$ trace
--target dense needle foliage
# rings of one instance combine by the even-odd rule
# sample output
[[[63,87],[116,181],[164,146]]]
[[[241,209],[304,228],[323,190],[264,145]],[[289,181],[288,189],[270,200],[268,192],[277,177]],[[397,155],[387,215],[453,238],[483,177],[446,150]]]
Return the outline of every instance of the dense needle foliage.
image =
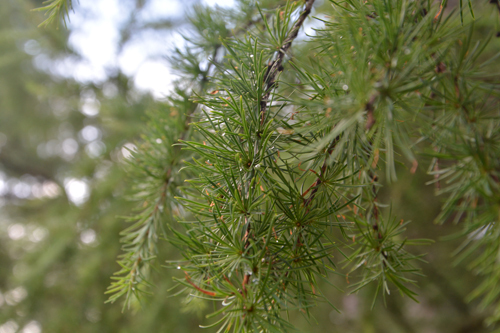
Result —
[[[477,42],[473,36],[472,10],[460,5],[459,14],[446,11],[446,2],[380,0],[366,1],[329,1],[312,19],[314,0],[300,1],[242,1],[229,10],[196,9],[191,21],[195,32],[187,38],[187,47],[171,56],[171,64],[182,74],[164,110],[151,115],[149,129],[129,163],[139,212],[130,217],[133,224],[123,232],[124,253],[119,260],[121,267],[109,289],[111,302],[125,295],[125,305],[135,302],[148,290],[148,275],[162,237],[178,247],[183,258],[168,263],[185,274],[177,279],[180,294],[186,291],[188,299],[202,298],[214,301],[214,325],[222,331],[247,332],[276,332],[292,330],[285,315],[298,309],[307,316],[317,301],[327,301],[319,287],[319,280],[328,281],[330,274],[344,275],[354,292],[373,282],[377,294],[393,297],[396,292],[415,299],[418,287],[414,285],[422,252],[428,240],[408,239],[403,235],[409,223],[391,213],[391,203],[378,200],[380,186],[397,182],[397,165],[407,166],[411,172],[428,167],[437,193],[444,201],[437,223],[453,220],[463,226],[463,246],[457,250],[457,260],[475,256],[468,266],[483,279],[469,298],[479,298],[493,328],[500,319],[500,230],[499,224],[500,184],[499,79],[490,69],[498,58],[483,59],[482,53],[496,32]],[[315,28],[306,35],[301,30],[313,22]]]

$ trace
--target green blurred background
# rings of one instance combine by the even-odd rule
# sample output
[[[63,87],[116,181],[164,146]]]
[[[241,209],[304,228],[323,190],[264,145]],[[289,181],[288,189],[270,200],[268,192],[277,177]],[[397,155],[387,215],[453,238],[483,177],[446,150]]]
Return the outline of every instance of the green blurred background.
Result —
[[[210,322],[203,318],[213,306],[207,302],[186,307],[181,297],[171,297],[172,277],[181,273],[160,267],[166,259],[179,256],[172,247],[163,241],[157,272],[151,277],[156,288],[140,309],[122,311],[121,304],[105,304],[110,277],[118,268],[116,258],[120,253],[119,234],[127,225],[120,217],[131,213],[131,205],[127,198],[127,180],[123,165],[133,142],[138,139],[150,111],[162,112],[165,107],[161,97],[173,79],[162,56],[168,55],[169,46],[183,43],[174,31],[188,28],[184,14],[198,1],[153,0],[99,1],[115,11],[115,21],[96,21],[99,9],[93,8],[92,1],[81,1],[67,30],[63,25],[46,28],[36,28],[43,19],[42,13],[30,11],[42,5],[42,0],[1,0],[0,5],[0,333],[84,332],[202,332],[200,324]],[[461,227],[453,224],[435,225],[433,221],[439,210],[441,198],[435,198],[433,187],[424,185],[431,178],[422,170],[413,175],[401,166],[398,182],[383,189],[384,202],[391,200],[396,216],[413,221],[406,236],[414,238],[430,238],[437,241],[423,249],[427,263],[421,265],[424,275],[417,286],[420,304],[398,295],[377,299],[371,311],[373,291],[368,288],[354,295],[343,293],[350,286],[344,277],[332,276],[331,281],[337,288],[325,284],[322,289],[341,312],[336,312],[326,303],[320,303],[309,320],[296,313],[289,315],[300,332],[490,332],[482,323],[488,311],[479,312],[476,302],[467,303],[463,300],[479,281],[466,269],[466,265],[454,266],[452,254],[462,239],[443,241],[440,237],[459,232]],[[478,20],[476,35],[479,40],[498,30],[498,14],[485,2],[484,8],[477,11]],[[93,36],[110,32],[105,29],[111,29],[111,52],[106,52],[107,40],[89,50]],[[494,38],[489,48],[490,53],[500,51],[500,38]],[[149,64],[151,70],[140,70],[140,62]],[[97,66],[91,60],[99,59],[100,51],[104,60]],[[156,41],[153,47],[146,41]],[[82,29],[93,25],[94,30]],[[321,1],[316,13],[321,11]]]

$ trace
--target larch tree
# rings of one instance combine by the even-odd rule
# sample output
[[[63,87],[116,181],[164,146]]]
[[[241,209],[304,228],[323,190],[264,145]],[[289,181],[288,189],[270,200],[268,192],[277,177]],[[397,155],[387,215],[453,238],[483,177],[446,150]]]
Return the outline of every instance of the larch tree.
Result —
[[[133,305],[155,288],[149,281],[158,251],[165,240],[179,248],[179,257],[166,262],[169,267],[179,270],[176,294],[183,294],[195,305],[203,299],[214,303],[208,327],[216,327],[219,332],[286,332],[294,330],[288,318],[299,312],[307,317],[318,302],[333,302],[321,290],[336,275],[346,282],[338,287],[354,294],[370,285],[373,299],[403,296],[417,301],[421,267],[425,267],[425,245],[441,239],[415,239],[404,234],[413,228],[403,215],[396,215],[392,197],[380,196],[384,189],[398,185],[398,173],[428,170],[429,182],[442,205],[435,223],[455,222],[463,230],[457,235],[463,242],[454,255],[457,262],[465,261],[477,279],[468,300],[476,300],[489,332],[500,326],[500,150],[498,56],[491,56],[491,49],[498,51],[498,28],[485,29],[487,35],[478,36],[473,29],[482,23],[485,4],[498,19],[498,10],[489,4],[459,3],[454,11],[451,4],[417,0],[325,1],[239,1],[229,9],[196,7],[191,16],[192,31],[185,37],[186,45],[170,55],[170,65],[181,74],[162,111],[153,114],[128,166],[134,199],[139,205],[128,218],[132,224],[122,232],[123,252],[118,261],[121,267],[108,290],[111,302],[123,298],[125,307]],[[48,4],[49,20],[63,14],[72,1],[54,0]],[[489,1],[500,9],[498,1]]]

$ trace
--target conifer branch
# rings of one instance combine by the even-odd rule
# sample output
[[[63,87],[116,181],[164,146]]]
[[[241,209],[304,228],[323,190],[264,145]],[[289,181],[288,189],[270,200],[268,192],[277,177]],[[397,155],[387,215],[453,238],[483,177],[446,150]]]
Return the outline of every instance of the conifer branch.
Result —
[[[472,296],[487,295],[484,305],[495,304],[498,290],[486,291],[500,275],[500,266],[493,262],[499,246],[498,207],[500,168],[498,162],[497,131],[484,119],[493,119],[495,104],[484,91],[495,91],[499,86],[480,80],[471,66],[477,60],[477,53],[463,37],[466,28],[449,27],[444,7],[416,1],[384,1],[335,3],[321,28],[305,42],[305,48],[315,52],[310,63],[298,53],[286,74],[278,79],[291,48],[315,1],[307,0],[300,9],[290,4],[277,8],[274,19],[262,14],[254,30],[246,23],[242,27],[249,32],[242,38],[238,29],[216,42],[219,49],[211,50],[217,73],[200,79],[217,88],[208,94],[198,93],[199,114],[189,113],[178,126],[183,150],[176,147],[168,152],[187,157],[185,178],[166,182],[168,192],[155,192],[154,199],[160,193],[188,211],[179,221],[185,229],[170,228],[169,241],[182,250],[183,259],[170,264],[184,272],[184,279],[176,279],[189,296],[215,300],[215,315],[223,314],[219,330],[286,332],[288,327],[281,313],[298,307],[307,316],[310,307],[322,297],[316,279],[326,277],[336,264],[331,252],[339,246],[333,238],[337,229],[349,244],[347,254],[350,272],[358,272],[359,279],[351,284],[353,293],[374,282],[377,294],[389,295],[395,290],[413,299],[417,296],[411,288],[416,282],[411,276],[420,272],[414,263],[422,260],[422,256],[408,252],[408,246],[428,244],[427,240],[410,240],[403,237],[408,222],[393,216],[380,202],[378,172],[385,167],[388,181],[396,181],[396,163],[410,161],[412,174],[418,167],[414,154],[421,148],[415,142],[428,142],[435,163],[429,168],[438,183],[447,184],[437,191],[449,196],[439,219],[443,221],[453,217],[459,222],[466,221],[464,235],[469,235],[464,248],[477,244],[487,249],[473,264],[473,269],[485,276],[485,283]],[[135,257],[125,272],[134,275],[144,263],[144,257]],[[217,50],[227,53],[224,61],[215,64]],[[161,168],[162,173],[176,174],[176,165]],[[153,200],[152,213],[159,212],[160,202]],[[198,30],[205,31],[209,17],[205,17]],[[187,178],[188,185],[177,189],[179,182]]]
[[[285,56],[292,44],[304,22],[310,13],[315,0],[306,0],[305,7],[298,19],[293,26],[283,44],[277,53],[276,59],[268,64],[266,74],[264,75],[265,93],[262,98],[260,107],[261,121],[260,123],[261,127],[264,125],[266,116],[267,104],[272,91],[275,87],[276,83],[276,78],[279,72],[283,71],[283,66],[282,64]]]
[[[162,128],[158,128],[157,121],[153,118],[149,126],[150,134],[154,136],[150,145],[142,144],[139,152],[133,154],[132,169],[136,169],[144,160],[144,169],[135,170],[148,180],[139,181],[138,192],[144,191],[143,184],[149,181],[151,174],[150,170],[144,173],[147,161],[153,156],[162,161],[154,178],[153,191],[151,198],[144,200],[144,206],[137,215],[127,218],[135,224],[122,232],[122,238],[124,254],[120,256],[118,262],[123,269],[115,274],[114,281],[106,292],[112,294],[108,301],[113,302],[125,295],[124,307],[129,306],[136,299],[140,299],[141,294],[146,292],[145,288],[151,284],[148,282],[150,266],[155,260],[158,252],[157,243],[163,229],[173,218],[170,206],[177,205],[177,200],[173,197],[178,193],[179,181],[174,181],[181,175],[175,175],[184,163],[181,157],[181,146],[173,144],[187,140],[191,132],[191,123],[196,111],[199,107],[197,103],[188,101],[188,96],[202,94],[211,83],[209,77],[219,65],[215,57],[223,46],[219,43],[209,46],[214,50],[205,52],[213,54],[206,70],[201,71],[198,64],[196,70],[202,72],[202,78],[194,76],[188,87],[183,90],[176,90],[180,98],[170,98],[175,116],[181,116],[182,121],[168,133],[168,140],[158,151],[155,137],[161,137],[166,139]],[[252,21],[244,26],[248,28],[259,21]],[[191,285],[195,286],[190,279],[186,281]],[[194,90],[190,90],[189,86],[196,86]],[[158,131],[157,135],[153,134],[153,129]]]
[[[162,157],[169,162],[164,166],[164,171],[158,175],[163,181],[152,208],[149,207],[148,201],[144,202],[145,209],[139,214],[135,222],[133,217],[128,219],[133,221],[134,225],[122,232],[125,254],[121,255],[119,263],[122,268],[116,275],[115,280],[109,287],[107,293],[113,294],[107,302],[114,302],[123,295],[125,296],[124,306],[130,306],[134,297],[139,300],[141,293],[146,293],[144,289],[148,282],[150,266],[158,254],[157,243],[162,225],[170,218],[162,212],[173,204],[173,197],[168,192],[176,192],[171,186],[177,186],[172,184],[172,174],[183,162],[178,156],[181,152],[179,146],[169,146],[168,156]],[[191,119],[198,106],[196,103],[188,102],[185,110],[181,110],[185,118],[178,131],[174,132],[177,137],[172,140],[172,144],[186,139],[189,134]],[[215,66],[215,56],[221,45],[215,45],[212,60],[201,78],[197,93],[203,92],[209,83],[208,78],[209,73]],[[146,155],[151,153],[145,150]],[[190,93],[186,90],[185,94]]]
[[[62,18],[65,26],[66,24],[66,20],[69,19],[69,11],[73,9],[73,0],[48,0],[43,3],[44,7],[37,8],[33,11],[44,11],[47,18],[41,23],[40,23],[39,27],[45,26],[45,27],[53,23],[57,18]]]

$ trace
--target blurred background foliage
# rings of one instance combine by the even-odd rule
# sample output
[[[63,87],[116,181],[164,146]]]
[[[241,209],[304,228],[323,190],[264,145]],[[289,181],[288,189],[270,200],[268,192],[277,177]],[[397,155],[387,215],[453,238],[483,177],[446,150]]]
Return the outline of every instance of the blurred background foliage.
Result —
[[[93,83],[78,81],[71,77],[54,74],[49,67],[58,65],[57,59],[70,58],[77,61],[80,55],[67,44],[71,32],[63,28],[36,28],[43,20],[42,13],[30,11],[42,5],[42,0],[5,0],[0,2],[0,333],[81,332],[188,332],[203,331],[198,327],[209,304],[201,303],[195,309],[183,307],[181,298],[169,297],[169,288],[173,286],[172,276],[181,276],[180,272],[166,270],[160,266],[168,258],[179,256],[167,242],[161,242],[157,271],[152,276],[154,286],[153,293],[140,308],[123,312],[120,304],[105,304],[107,297],[104,293],[114,272],[118,270],[116,259],[120,252],[119,234],[127,225],[118,217],[130,214],[130,203],[127,199],[127,180],[123,165],[147,118],[147,112],[169,112],[162,100],[134,87],[133,79],[116,66],[108,71],[105,79]],[[396,295],[375,301],[374,310],[369,309],[374,291],[367,288],[354,295],[348,295],[328,285],[322,286],[329,298],[342,312],[337,314],[327,303],[312,310],[315,319],[309,322],[302,315],[290,318],[300,332],[490,332],[482,323],[487,314],[478,311],[475,304],[463,301],[479,280],[462,265],[454,266],[451,254],[463,240],[442,241],[440,237],[459,232],[459,227],[451,223],[437,225],[433,223],[441,203],[434,195],[432,186],[424,186],[431,179],[422,169],[414,175],[401,166],[398,182],[384,189],[382,193],[385,203],[390,198],[396,215],[411,221],[408,238],[429,238],[437,241],[425,249],[428,263],[420,265],[425,275],[419,282],[419,304]],[[127,17],[120,28],[119,51],[136,34],[145,29],[162,32],[188,24],[185,19],[137,20],[138,14],[149,0],[123,1]],[[486,2],[477,13],[476,38],[484,38],[493,30],[498,31],[498,13]],[[333,284],[345,291],[350,282],[343,277],[333,277]],[[489,55],[500,51],[500,38],[495,38],[489,46]],[[184,10],[190,10],[196,2],[187,1]],[[314,14],[319,15],[323,4],[319,2]]]

